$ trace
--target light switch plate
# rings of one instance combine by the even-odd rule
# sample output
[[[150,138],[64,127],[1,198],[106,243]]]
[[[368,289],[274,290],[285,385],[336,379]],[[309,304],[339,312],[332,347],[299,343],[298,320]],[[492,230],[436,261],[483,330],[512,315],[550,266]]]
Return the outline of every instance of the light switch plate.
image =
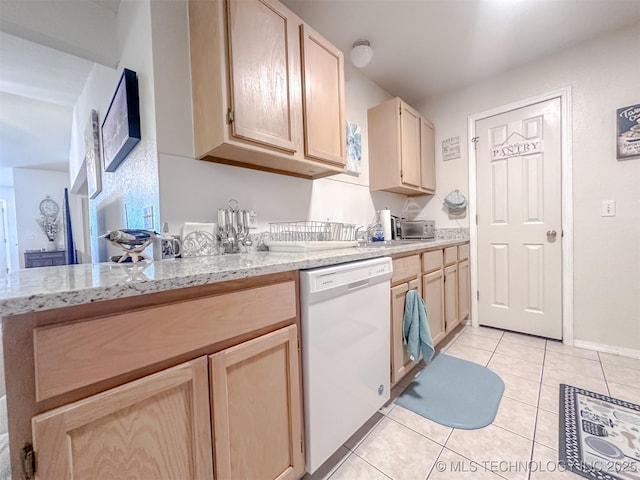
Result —
[[[251,228],[257,228],[258,226],[257,217],[257,213],[255,210],[251,210],[250,212],[249,210],[249,223],[248,227]]]
[[[603,200],[601,206],[601,216],[604,217],[611,217],[616,216],[616,204],[615,200]]]

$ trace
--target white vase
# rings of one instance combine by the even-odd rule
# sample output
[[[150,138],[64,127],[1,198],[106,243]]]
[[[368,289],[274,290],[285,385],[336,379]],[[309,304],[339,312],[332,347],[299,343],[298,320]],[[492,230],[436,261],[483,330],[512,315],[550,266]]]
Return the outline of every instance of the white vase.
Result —
[[[47,251],[57,251],[58,249],[57,245],[55,241],[56,240],[49,240],[47,246]]]

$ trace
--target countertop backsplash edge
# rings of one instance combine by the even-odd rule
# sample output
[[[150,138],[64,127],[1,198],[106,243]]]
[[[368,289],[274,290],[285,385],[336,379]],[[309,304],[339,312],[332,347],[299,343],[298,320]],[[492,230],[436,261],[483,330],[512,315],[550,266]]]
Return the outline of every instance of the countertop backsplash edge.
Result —
[[[303,253],[281,253],[252,251],[244,254],[224,255],[152,262],[137,265],[108,263],[50,267],[19,270],[0,280],[0,317],[8,316],[153,293],[295,270],[299,270],[442,247],[470,240],[467,229],[442,229],[448,232],[437,232],[436,240],[415,243],[374,248],[366,247]]]

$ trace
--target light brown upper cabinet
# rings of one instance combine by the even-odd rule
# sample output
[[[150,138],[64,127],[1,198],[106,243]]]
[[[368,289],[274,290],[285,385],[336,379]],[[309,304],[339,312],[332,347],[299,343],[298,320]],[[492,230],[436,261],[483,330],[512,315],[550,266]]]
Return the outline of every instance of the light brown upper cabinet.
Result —
[[[331,162],[343,167],[345,163],[345,151],[346,147],[344,113],[345,108],[344,91],[344,61],[342,52],[329,43],[311,28],[303,24],[300,28],[302,43],[303,102],[305,155],[309,158]]]
[[[399,98],[394,98],[368,110],[368,130],[370,174],[370,190],[383,190],[413,196],[435,193],[435,149],[433,125],[407,104]]]
[[[420,130],[421,140],[421,187],[425,190],[435,194],[436,185],[435,168],[435,129],[433,124],[422,117]]]
[[[189,10],[195,156],[200,159],[308,178],[316,178],[343,172],[345,164],[344,99],[344,55],[305,24],[298,17],[276,0],[189,0]]]

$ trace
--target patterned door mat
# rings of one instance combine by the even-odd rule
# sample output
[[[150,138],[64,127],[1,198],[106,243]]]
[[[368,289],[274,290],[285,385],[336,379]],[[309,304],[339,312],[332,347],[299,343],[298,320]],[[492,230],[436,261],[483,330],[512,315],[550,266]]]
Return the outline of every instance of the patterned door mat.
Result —
[[[587,478],[602,480],[640,480],[640,406],[632,403],[564,384],[560,384],[560,450],[559,454],[561,463],[566,469]]]

